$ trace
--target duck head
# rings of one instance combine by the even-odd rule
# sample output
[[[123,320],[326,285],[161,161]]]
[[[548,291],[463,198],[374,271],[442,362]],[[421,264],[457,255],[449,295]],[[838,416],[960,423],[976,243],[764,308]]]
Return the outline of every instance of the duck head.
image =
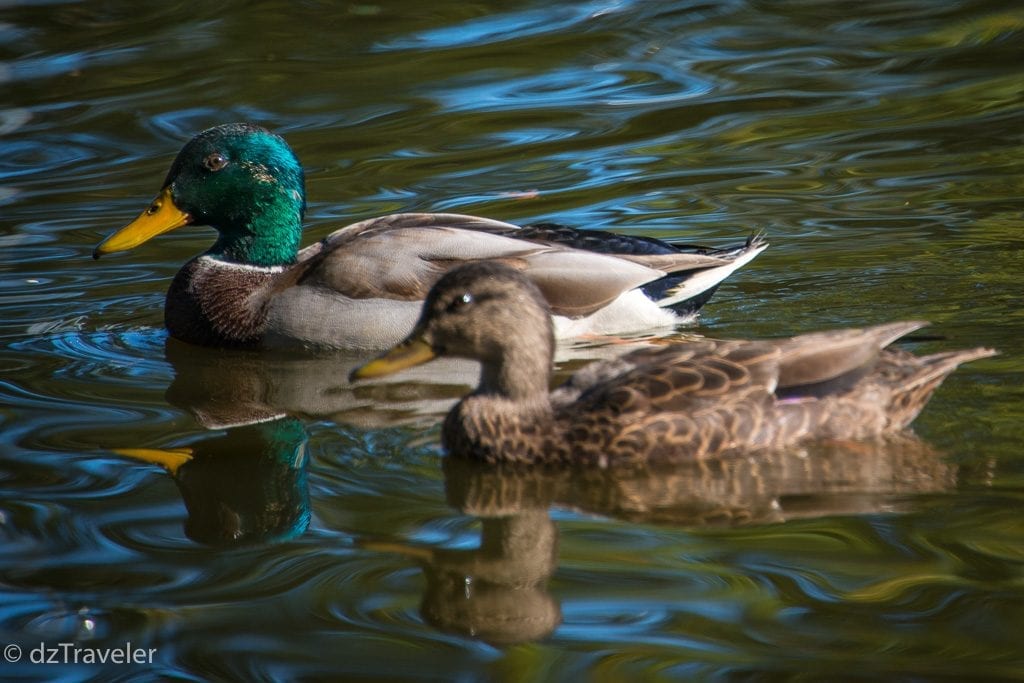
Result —
[[[383,355],[353,371],[350,380],[365,379],[387,375],[428,361],[440,355],[476,360],[481,363],[481,382],[476,393],[493,393],[511,398],[538,393],[547,393],[554,348],[554,333],[548,305],[538,288],[516,269],[497,261],[479,261],[460,266],[446,273],[433,287],[425,300],[419,321],[407,339]]]
[[[226,261],[258,266],[284,265],[294,262],[298,250],[305,207],[304,173],[300,164],[286,141],[272,132],[253,124],[237,123],[213,127],[193,137],[177,155],[159,193],[147,209],[136,219],[104,240],[94,251],[94,259],[106,254],[131,249],[158,235],[189,224],[208,225],[218,230],[219,238],[207,254]]]

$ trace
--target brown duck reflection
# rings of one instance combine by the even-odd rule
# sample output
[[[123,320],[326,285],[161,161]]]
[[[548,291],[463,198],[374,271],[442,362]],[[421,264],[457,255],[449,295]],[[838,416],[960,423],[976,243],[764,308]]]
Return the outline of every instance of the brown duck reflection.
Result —
[[[521,500],[514,511],[502,510],[491,516],[488,509],[474,510],[470,504],[461,511],[481,517],[481,542],[478,548],[465,550],[422,547],[399,543],[367,540],[360,542],[361,547],[372,550],[398,553],[417,560],[425,573],[426,585],[420,608],[424,620],[441,631],[472,637],[497,646],[536,641],[548,636],[561,622],[561,610],[557,599],[548,591],[547,584],[557,567],[558,531],[545,506],[531,508],[532,500]]]
[[[478,549],[444,549],[370,540],[361,544],[368,549],[401,553],[417,560],[425,570],[426,586],[421,605],[423,619],[437,628],[501,646],[544,639],[561,623],[561,608],[547,585],[557,566],[558,532],[547,512],[553,505],[635,522],[700,528],[779,523],[798,518],[897,511],[912,504],[914,495],[944,492],[955,486],[956,470],[942,455],[909,433],[869,442],[821,443],[790,451],[706,460],[682,466],[615,469],[495,466],[449,457],[444,460],[447,502],[461,512],[481,518],[481,540]]]
[[[560,604],[547,588],[547,584],[557,565],[557,529],[546,508],[530,509],[523,508],[513,514],[490,517],[481,512],[481,542],[478,548],[467,550],[427,548],[388,542],[364,541],[359,544],[366,549],[403,554],[416,559],[422,566],[427,581],[420,608],[424,620],[441,631],[472,637],[499,646],[539,640],[550,634],[561,622]]]
[[[602,470],[594,468],[538,468],[494,467],[453,458],[445,459],[446,485],[450,503],[471,514],[510,514],[519,506],[539,507],[548,504],[635,522],[697,527],[779,523],[798,518],[898,510],[914,494],[945,492],[955,486],[957,471],[943,455],[912,434],[904,433],[887,438],[860,442],[818,442],[783,451],[720,457],[670,466],[641,466]]]

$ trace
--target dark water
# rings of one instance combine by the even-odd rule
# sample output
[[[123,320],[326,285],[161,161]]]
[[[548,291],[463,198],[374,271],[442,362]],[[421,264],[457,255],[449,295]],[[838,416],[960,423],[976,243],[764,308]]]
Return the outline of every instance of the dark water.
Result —
[[[971,680],[1024,678],[1023,345],[1024,9],[1016,2],[898,0],[852,3],[812,1],[652,2],[600,0],[576,3],[505,2],[261,3],[7,2],[0,5],[0,643],[19,647],[0,660],[0,677],[24,680],[240,679],[618,680],[631,679]],[[212,241],[203,227],[166,235],[130,254],[92,262],[94,244],[146,207],[183,140],[207,125],[253,119],[285,134],[306,164],[310,205],[307,243],[346,222],[399,210],[459,211],[515,221],[551,220],[627,232],[725,242],[766,228],[773,247],[723,286],[693,332],[737,336],[774,335],[908,317],[931,319],[936,338],[912,345],[920,352],[984,343],[1004,354],[963,368],[945,383],[907,438],[888,444],[832,445],[672,472],[526,474],[474,469],[446,461],[437,446],[437,417],[460,391],[464,368],[440,368],[411,380],[351,390],[343,380],[352,358],[282,358],[189,349],[167,341],[162,325],[163,293],[177,267]],[[38,647],[123,648],[153,652],[151,664],[32,664]]]

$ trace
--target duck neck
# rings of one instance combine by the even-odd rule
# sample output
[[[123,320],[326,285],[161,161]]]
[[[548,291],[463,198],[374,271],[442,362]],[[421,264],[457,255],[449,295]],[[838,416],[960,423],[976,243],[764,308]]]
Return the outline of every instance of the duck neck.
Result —
[[[258,205],[250,215],[238,221],[229,228],[218,227],[219,237],[208,253],[218,259],[248,265],[267,267],[289,265],[296,261],[301,239],[303,213],[301,200],[282,190]]]
[[[509,348],[504,348],[494,361],[482,363],[480,382],[476,394],[502,398],[524,406],[528,405],[543,411],[550,411],[549,387],[552,361],[551,345],[520,345]]]

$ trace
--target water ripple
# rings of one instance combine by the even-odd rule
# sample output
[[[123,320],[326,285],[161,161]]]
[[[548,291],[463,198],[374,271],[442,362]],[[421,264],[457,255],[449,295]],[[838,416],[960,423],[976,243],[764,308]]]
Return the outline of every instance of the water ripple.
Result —
[[[10,344],[11,350],[44,358],[48,357],[59,362],[52,376],[64,379],[102,380],[106,383],[123,383],[135,386],[141,381],[169,380],[169,366],[162,356],[167,334],[160,330],[144,329],[118,332],[89,332],[69,331],[46,334],[46,330],[35,330],[35,336]]]
[[[377,45],[376,49],[383,52],[395,50],[411,50],[426,51],[483,45],[514,40],[521,40],[540,35],[557,35],[564,31],[572,30],[577,25],[608,14],[627,10],[634,3],[621,0],[592,0],[570,6],[558,6],[494,14],[438,29],[425,31]]]
[[[688,99],[708,91],[710,86],[695,78],[681,84],[677,73],[670,88],[658,87],[657,83],[644,82],[637,73],[620,73],[621,66],[606,65],[599,69],[587,67],[558,69],[535,75],[517,77],[503,73],[477,73],[469,84],[463,81],[443,90],[435,88],[430,92],[449,111],[483,111],[492,112],[506,110],[522,112],[535,108],[551,109],[582,106],[628,106],[669,104]],[[658,88],[669,92],[657,93]]]

